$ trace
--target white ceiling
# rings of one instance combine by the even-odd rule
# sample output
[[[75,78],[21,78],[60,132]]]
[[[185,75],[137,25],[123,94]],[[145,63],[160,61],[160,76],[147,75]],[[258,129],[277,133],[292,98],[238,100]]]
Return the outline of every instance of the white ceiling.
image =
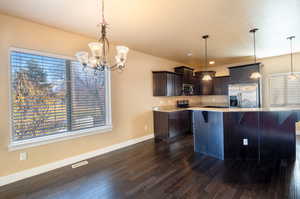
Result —
[[[252,37],[248,32],[249,28],[257,27],[261,29],[257,34],[257,45],[258,57],[264,57],[285,54],[289,52],[289,44],[286,37],[292,34],[296,36],[295,50],[300,52],[300,0],[106,0],[106,18],[110,25],[109,38],[112,42],[126,45],[133,49],[189,64],[199,64],[204,54],[204,44],[201,36],[208,33],[211,37],[208,42],[209,56],[219,64],[232,62],[234,58],[238,60],[252,55]],[[96,25],[99,21],[100,15],[97,0],[0,0],[0,11],[9,14],[81,34],[96,37],[98,31]],[[189,51],[194,52],[192,57],[186,56]]]

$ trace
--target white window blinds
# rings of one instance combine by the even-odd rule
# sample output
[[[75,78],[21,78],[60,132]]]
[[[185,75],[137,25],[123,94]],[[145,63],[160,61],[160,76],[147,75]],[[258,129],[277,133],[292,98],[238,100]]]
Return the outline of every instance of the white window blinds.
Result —
[[[67,131],[66,90],[65,81],[66,68],[64,60],[19,52],[11,52],[12,86],[12,110],[14,135],[13,136],[13,140],[21,140]]]
[[[300,79],[294,80],[287,79],[289,74],[275,74],[270,76],[269,81],[269,90],[270,106],[291,106],[300,105]]]
[[[94,70],[86,68],[86,72],[82,72],[82,66],[78,62],[72,61],[71,64],[71,105],[72,103],[71,112],[72,122],[71,126],[72,130],[76,130],[88,128],[97,127],[105,125],[106,120],[105,107],[105,72],[97,72],[97,75],[94,75]]]
[[[20,51],[11,51],[11,89],[13,132],[12,141],[21,141],[51,135],[64,133],[84,129],[98,127],[106,125],[106,86],[105,81],[106,77],[105,72],[100,72],[95,75],[92,70],[83,71],[81,66],[78,62],[70,60],[27,53]]]

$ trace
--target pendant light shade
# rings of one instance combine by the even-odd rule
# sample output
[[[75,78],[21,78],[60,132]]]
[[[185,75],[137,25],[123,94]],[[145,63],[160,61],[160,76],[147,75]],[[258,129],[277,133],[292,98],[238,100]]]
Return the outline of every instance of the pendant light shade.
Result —
[[[205,41],[205,69],[207,66],[208,61],[207,50],[207,40],[209,37],[209,35],[205,35],[202,37]],[[211,75],[207,74],[205,74],[202,79],[204,81],[211,81],[212,79]]]
[[[212,80],[212,78],[209,74],[205,74],[202,79],[204,81],[208,81]]]
[[[290,74],[288,75],[288,79],[292,81],[295,80],[297,80],[299,77],[294,73],[293,58],[293,41],[295,38],[295,36],[291,36],[286,39],[290,40]]]
[[[96,58],[100,58],[102,55],[103,44],[100,42],[92,42],[88,44],[89,47],[92,53],[92,56]]]
[[[260,79],[261,78],[261,74],[258,72],[253,72],[250,77],[252,79]]]
[[[253,33],[253,46],[254,48],[253,47],[254,53],[254,64],[258,63],[257,62],[256,51],[256,32],[260,29],[255,28],[253,29],[252,29],[249,31],[252,35]],[[253,72],[250,76],[251,79],[260,79],[262,77],[260,73],[258,72]]]
[[[299,76],[295,75],[297,74],[292,73],[288,75],[288,79],[292,81],[299,79]]]

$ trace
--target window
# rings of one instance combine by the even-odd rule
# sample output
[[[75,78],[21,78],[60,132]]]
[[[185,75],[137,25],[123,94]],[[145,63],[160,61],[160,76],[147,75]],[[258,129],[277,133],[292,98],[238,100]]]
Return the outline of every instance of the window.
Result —
[[[110,74],[106,71],[94,73],[93,69],[86,69],[83,71],[82,66],[76,61],[51,55],[47,55],[27,50],[13,49],[10,54],[11,66],[11,91],[12,135],[12,146],[17,145],[17,146],[35,142],[46,141],[53,139],[64,138],[85,133],[92,130],[100,132],[104,131],[111,130],[110,93]]]
[[[299,106],[300,104],[300,79],[294,80],[292,80],[288,79],[288,73],[286,74],[275,74],[270,76],[269,78],[270,106]]]

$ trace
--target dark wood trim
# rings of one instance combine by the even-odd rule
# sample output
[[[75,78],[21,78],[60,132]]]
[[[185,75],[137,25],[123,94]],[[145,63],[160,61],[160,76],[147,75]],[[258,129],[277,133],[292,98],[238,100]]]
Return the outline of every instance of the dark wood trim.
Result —
[[[169,71],[152,71],[152,73],[167,73],[179,75],[177,73]]]
[[[193,68],[185,66],[179,66],[174,68],[175,69],[184,69],[195,70]]]
[[[236,66],[226,67],[229,69],[240,68],[254,65],[261,65],[261,63],[259,62],[257,63],[256,63],[241,65]]]
[[[229,78],[230,76],[231,75],[228,75],[224,76],[215,76],[215,78],[227,78],[225,77]]]

